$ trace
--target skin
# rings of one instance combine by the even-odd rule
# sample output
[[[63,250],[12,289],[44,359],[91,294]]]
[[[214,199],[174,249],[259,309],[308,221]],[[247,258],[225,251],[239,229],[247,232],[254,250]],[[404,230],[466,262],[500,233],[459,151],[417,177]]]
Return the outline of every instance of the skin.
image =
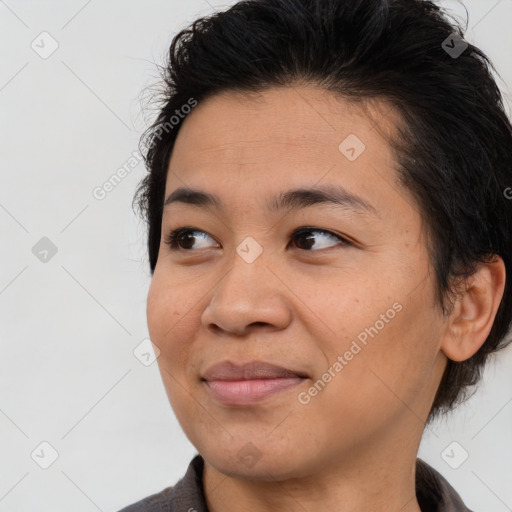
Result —
[[[450,317],[443,317],[435,297],[434,277],[427,254],[424,227],[412,196],[396,183],[395,158],[382,133],[391,133],[398,117],[382,103],[367,104],[366,111],[312,85],[268,89],[259,95],[221,93],[198,104],[181,127],[170,162],[165,197],[182,185],[217,194],[226,206],[224,210],[209,210],[178,202],[164,208],[160,252],[148,295],[147,312],[150,337],[160,351],[158,363],[169,401],[187,437],[205,459],[203,485],[209,511],[380,511],[420,512],[414,489],[416,456],[426,420],[448,358],[464,361],[478,350],[490,331],[503,291],[505,271],[501,260],[485,265],[466,283]],[[242,362],[262,360],[307,373],[310,377],[295,387],[250,406],[229,406],[217,402],[200,378],[210,365],[226,360]],[[340,185],[372,204],[377,214],[373,215],[325,204],[288,212],[269,213],[264,199],[291,188]],[[298,401],[298,394],[308,390],[366,328],[372,326],[397,302],[402,308],[306,405]],[[172,251],[163,239],[168,232],[184,225],[198,230],[188,248]],[[349,161],[337,147],[350,134],[356,134],[367,148],[355,161]],[[305,226],[328,230],[353,241],[350,246],[324,232],[312,231],[310,248],[291,236],[295,229]],[[252,264],[244,260],[235,249],[249,235],[264,249]],[[251,465],[237,456],[242,449],[256,455]]]

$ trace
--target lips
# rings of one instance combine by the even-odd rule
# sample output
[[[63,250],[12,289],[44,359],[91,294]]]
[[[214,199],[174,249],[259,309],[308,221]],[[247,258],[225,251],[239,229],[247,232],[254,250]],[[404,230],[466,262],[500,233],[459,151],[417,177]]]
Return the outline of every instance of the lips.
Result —
[[[254,361],[243,364],[236,364],[229,361],[225,361],[212,366],[203,374],[202,379],[208,381],[234,381],[264,379],[293,378],[307,378],[308,376],[303,372],[291,369],[265,362],[259,361]]]
[[[216,401],[224,406],[237,407],[251,407],[261,403],[266,403],[274,397],[281,396],[286,392],[292,390],[303,383],[309,377],[303,372],[260,361],[254,361],[238,365],[229,361],[225,361],[209,368],[201,378],[210,394]]]

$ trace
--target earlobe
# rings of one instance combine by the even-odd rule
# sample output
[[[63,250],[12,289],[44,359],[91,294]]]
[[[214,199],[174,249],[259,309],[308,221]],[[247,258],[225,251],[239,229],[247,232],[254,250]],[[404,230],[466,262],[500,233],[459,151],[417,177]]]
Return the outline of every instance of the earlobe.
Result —
[[[451,360],[460,362],[468,359],[475,354],[484,343],[490,332],[504,292],[506,273],[505,266],[502,259],[497,256],[490,262],[479,264],[476,272],[463,283],[462,291],[459,292],[452,312],[448,320],[441,344],[441,350]]]

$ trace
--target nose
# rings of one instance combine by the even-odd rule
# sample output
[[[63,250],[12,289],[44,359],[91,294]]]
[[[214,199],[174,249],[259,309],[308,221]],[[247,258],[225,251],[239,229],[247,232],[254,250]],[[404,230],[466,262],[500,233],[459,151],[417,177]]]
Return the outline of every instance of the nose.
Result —
[[[262,254],[255,262],[248,263],[235,253],[231,266],[225,275],[220,280],[211,292],[211,298],[201,317],[201,322],[205,328],[218,334],[231,334],[243,337],[255,328],[273,330],[285,329],[291,321],[292,315],[290,304],[286,297],[288,289],[285,283],[277,276],[278,272],[267,265]]]

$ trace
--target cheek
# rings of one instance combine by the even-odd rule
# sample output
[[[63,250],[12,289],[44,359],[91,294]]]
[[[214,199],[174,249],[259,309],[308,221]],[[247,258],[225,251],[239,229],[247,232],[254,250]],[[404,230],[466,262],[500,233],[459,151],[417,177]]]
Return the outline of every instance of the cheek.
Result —
[[[411,278],[398,273],[392,274],[388,269],[388,275],[372,281],[380,283],[378,288],[370,281],[363,283],[359,281],[357,289],[346,285],[342,288],[332,285],[330,299],[322,303],[320,295],[314,304],[330,322],[329,326],[337,334],[325,338],[321,347],[328,366],[332,366],[340,355],[344,360],[342,370],[332,369],[336,376],[324,396],[339,403],[346,403],[349,408],[351,399],[365,403],[373,410],[395,406],[400,407],[401,400],[407,404],[415,402],[425,391],[425,387],[431,380],[442,331],[442,322],[434,307],[434,300],[431,281],[426,280],[411,293],[415,284]],[[383,290],[392,290],[392,293],[383,293]]]
[[[191,330],[191,323],[194,312],[193,307],[194,302],[190,303],[190,293],[189,300],[180,292],[178,287],[174,286],[166,280],[162,279],[155,273],[148,292],[146,313],[148,329],[151,340],[160,349],[159,365],[168,368],[178,369],[187,359],[186,347],[190,344]]]
[[[173,312],[169,310],[169,306],[173,303],[172,298],[168,296],[161,280],[160,280],[156,274],[153,278],[148,292],[147,301],[146,312],[148,328],[151,340],[162,350],[164,349],[162,343],[165,333],[173,324],[172,318],[178,316],[179,312]]]
[[[179,287],[175,286],[167,279],[163,279],[155,272],[148,292],[147,303],[147,321],[150,338],[160,351],[157,362],[164,387],[172,408],[181,423],[186,422],[190,414],[190,399],[189,380],[186,371],[193,371],[190,364],[192,358],[191,347],[194,334],[193,321],[194,313],[193,306],[197,301],[197,299],[190,304],[190,298],[192,294],[188,293],[188,300],[180,291]]]
[[[401,311],[386,323],[379,316],[387,310],[377,310],[373,317],[369,317],[367,326],[361,331],[366,344],[360,342],[357,334],[353,339],[362,348],[342,370],[342,378],[337,381],[337,396],[349,396],[356,403],[365,404],[365,408],[355,407],[353,412],[362,421],[366,421],[372,415],[380,415],[382,419],[402,413],[410,414],[410,411],[422,411],[432,380],[440,333],[435,317],[426,304],[420,304],[421,300],[416,298],[403,303]],[[343,346],[343,353],[349,347]]]

